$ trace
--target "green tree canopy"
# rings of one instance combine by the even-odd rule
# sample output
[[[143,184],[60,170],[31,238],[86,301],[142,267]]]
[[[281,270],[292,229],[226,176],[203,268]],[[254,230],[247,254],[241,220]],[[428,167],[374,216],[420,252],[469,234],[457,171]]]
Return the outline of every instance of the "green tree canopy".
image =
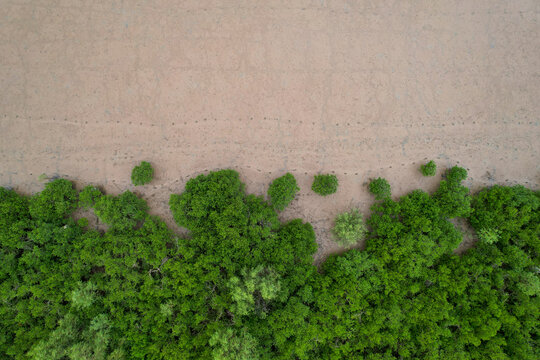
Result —
[[[417,189],[393,201],[388,194],[373,205],[365,226],[356,209],[336,219],[335,234],[354,241],[365,234],[365,250],[353,249],[330,256],[315,267],[313,257],[318,248],[313,227],[299,218],[281,223],[275,209],[260,196],[246,194],[237,172],[228,169],[191,178],[182,194],[171,194],[170,207],[175,221],[189,230],[189,237],[176,236],[161,219],[148,214],[146,202],[129,190],[117,196],[105,195],[95,186],[87,186],[78,194],[69,180],[58,179],[48,183],[42,192],[28,197],[0,187],[0,358],[5,359],[109,359],[457,359],[536,359],[540,358],[538,334],[540,299],[540,193],[521,186],[492,186],[472,195],[462,183],[468,173],[460,167],[451,168],[433,195]],[[467,220],[480,240],[461,255],[455,252],[463,237],[461,232],[450,220],[459,215]],[[77,208],[92,208],[101,221],[109,226],[100,230],[73,218]]]

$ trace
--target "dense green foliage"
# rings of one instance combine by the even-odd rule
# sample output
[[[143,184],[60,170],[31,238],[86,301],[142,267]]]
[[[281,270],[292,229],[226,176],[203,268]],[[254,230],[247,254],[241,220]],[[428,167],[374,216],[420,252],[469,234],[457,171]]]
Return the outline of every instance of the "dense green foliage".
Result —
[[[77,194],[76,190],[73,188],[73,184],[67,180],[61,179],[46,184],[45,188],[39,195],[32,198],[29,205],[30,216],[37,221],[50,222],[62,221],[64,218],[74,210],[76,204]]]
[[[423,175],[426,176],[435,176],[437,167],[435,162],[432,160],[427,163],[420,166],[420,170]]]
[[[132,171],[131,178],[133,185],[139,186],[140,185],[144,185],[149,183],[153,180],[154,171],[150,163],[143,160],[139,165],[135,166]]]
[[[109,222],[111,229],[104,234],[82,228],[88,223],[83,221],[76,222],[67,216],[77,205],[77,194],[71,183],[64,180],[56,180],[46,185],[44,192],[28,198],[0,188],[0,258],[3,265],[0,271],[0,292],[2,300],[0,304],[0,357],[22,359],[104,359],[143,358],[152,337],[155,319],[159,318],[160,300],[165,297],[162,290],[160,267],[164,259],[174,254],[175,238],[162,221],[147,215],[145,210],[146,204],[131,193],[124,193],[118,197],[102,196],[89,202],[87,195],[97,196],[97,192],[86,189],[85,195],[78,200],[88,206],[95,200],[96,208],[100,205],[100,220]]]
[[[376,200],[383,200],[391,197],[391,189],[390,185],[386,179],[382,178],[378,177],[380,178],[374,179],[369,183],[369,191],[374,195]]]
[[[338,243],[343,246],[349,246],[354,244],[363,239],[367,231],[367,229],[364,223],[361,213],[356,208],[351,210],[337,215],[334,222],[333,233],[335,236]]]
[[[145,201],[139,198],[130,191],[127,191],[115,197],[110,195],[101,196],[95,203],[94,208],[95,213],[100,219],[104,223],[108,225],[113,229],[123,230],[127,230],[133,227],[146,218],[147,205]]]
[[[268,191],[268,196],[269,200],[272,205],[276,210],[281,211],[285,209],[291,202],[294,198],[296,194],[300,189],[297,184],[296,180],[292,174],[288,173],[276,179],[270,184]]]
[[[467,176],[467,171],[464,169],[456,166],[450,169],[445,173],[446,179],[441,181],[439,187],[435,193],[434,198],[438,204],[442,211],[442,215],[448,218],[463,217],[469,217],[471,206],[471,197],[469,194],[469,189],[466,187],[461,185],[461,183]]]
[[[178,334],[182,345],[177,351],[177,356],[184,359],[217,358],[255,358],[249,355],[255,352],[264,358],[273,358],[279,353],[285,358],[293,358],[299,350],[292,346],[297,336],[296,330],[289,333],[290,321],[284,317],[298,301],[307,281],[315,271],[312,262],[312,256],[316,250],[315,236],[310,225],[297,220],[281,225],[274,210],[260,197],[245,194],[237,173],[231,170],[223,170],[189,180],[182,195],[171,195],[170,204],[175,220],[192,232],[192,238],[182,243],[180,253],[184,255],[171,265],[171,280],[181,291],[176,294],[175,303],[180,305],[176,319],[182,332]]]
[[[53,180],[41,193],[28,197],[0,187],[0,359],[412,359],[536,359],[540,357],[539,334],[540,284],[540,194],[520,186],[487,188],[472,197],[462,184],[467,172],[457,167],[450,169],[434,194],[416,190],[394,201],[388,195],[372,206],[365,250],[352,249],[329,257],[317,271],[312,257],[317,248],[312,226],[297,219],[281,224],[274,208],[261,197],[246,194],[236,171],[221,170],[189,180],[183,193],[171,195],[170,206],[176,222],[190,231],[189,238],[176,237],[160,219],[147,214],[147,204],[130,191],[112,197],[89,185],[78,194],[69,180]],[[458,216],[467,218],[481,241],[460,256],[454,253],[463,236],[448,219]],[[351,239],[365,231],[360,214],[352,210],[333,231]],[[92,208],[99,219],[109,227],[104,233],[88,227],[83,219],[76,222],[70,215],[79,207]]]
[[[95,203],[101,198],[103,194],[100,189],[91,185],[84,187],[79,194],[79,207],[84,209],[88,209],[94,207]]]
[[[336,192],[338,187],[338,180],[335,175],[327,174],[321,175],[315,175],[312,185],[312,190],[316,193],[320,195],[325,196],[332,194]]]

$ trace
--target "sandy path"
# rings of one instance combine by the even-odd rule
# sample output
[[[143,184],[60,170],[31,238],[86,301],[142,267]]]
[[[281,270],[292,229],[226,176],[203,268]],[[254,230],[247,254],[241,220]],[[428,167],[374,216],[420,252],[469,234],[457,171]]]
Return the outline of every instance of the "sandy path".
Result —
[[[318,257],[339,250],[327,234],[333,215],[353,205],[366,210],[372,200],[363,185],[370,177],[387,176],[397,195],[417,187],[432,189],[437,179],[423,179],[416,169],[427,157],[436,159],[441,168],[458,163],[470,169],[470,183],[474,188],[494,181],[507,184],[518,182],[537,188],[540,174],[540,0],[412,1],[294,1],[246,0],[140,1],[10,0],[0,6],[0,184],[28,192],[42,188],[37,178],[41,173],[101,184],[111,193],[129,188],[130,169],[142,159],[154,162],[158,176],[151,185],[138,189],[149,202],[154,212],[170,218],[166,202],[170,193],[181,191],[187,179],[201,172],[224,167],[238,169],[251,192],[264,194],[271,179],[289,170],[297,177],[303,191],[283,218],[299,216],[314,223],[320,246]],[[324,199],[309,191],[312,174],[334,171],[342,183],[337,194]]]

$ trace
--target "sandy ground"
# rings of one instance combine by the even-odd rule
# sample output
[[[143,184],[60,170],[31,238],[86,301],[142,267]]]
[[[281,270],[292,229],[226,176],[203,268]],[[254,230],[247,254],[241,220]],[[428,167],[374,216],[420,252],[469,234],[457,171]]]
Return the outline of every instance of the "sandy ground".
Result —
[[[423,178],[416,169],[427,159],[435,159],[441,170],[456,163],[470,169],[468,184],[474,188],[495,182],[505,184],[521,183],[536,188],[540,181],[540,0],[311,1],[273,0],[154,1],[4,0],[0,9],[0,184],[28,193],[42,188],[38,175],[67,177],[81,184],[97,183],[113,194],[130,188],[130,169],[142,159],[154,163],[157,178],[150,185],[135,189],[150,203],[152,210],[172,223],[167,203],[170,192],[181,192],[187,179],[220,167],[238,169],[250,192],[265,194],[270,180],[288,171],[296,176],[303,190],[282,218],[303,217],[315,226],[320,247],[316,260],[340,249],[329,237],[330,222],[337,213],[357,205],[365,212],[372,202],[364,184],[372,177],[386,176],[397,195],[418,187],[432,191],[439,178]],[[324,198],[309,191],[313,174],[328,172],[337,174],[341,185],[337,194]]]

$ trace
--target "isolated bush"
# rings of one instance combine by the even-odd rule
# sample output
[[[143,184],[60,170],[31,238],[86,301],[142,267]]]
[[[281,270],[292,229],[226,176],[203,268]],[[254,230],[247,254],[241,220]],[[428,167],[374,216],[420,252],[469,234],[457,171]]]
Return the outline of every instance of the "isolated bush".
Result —
[[[154,171],[150,163],[143,160],[139,165],[134,167],[132,171],[131,178],[133,185],[139,186],[140,185],[144,185],[149,183],[153,180]]]
[[[445,176],[448,182],[454,184],[458,184],[462,181],[466,179],[468,175],[467,170],[463,168],[458,166],[455,166],[451,168],[445,173]]]
[[[391,197],[391,189],[390,185],[386,179],[382,178],[378,178],[373,180],[369,183],[369,191],[374,195],[376,200],[383,200]]]
[[[437,167],[435,162],[432,160],[427,163],[422,165],[421,165],[420,169],[422,174],[425,176],[435,176]]]
[[[333,232],[336,237],[339,244],[343,246],[349,246],[354,244],[363,239],[367,231],[367,229],[364,223],[361,213],[357,209],[353,209],[347,212],[337,215],[333,229]]]
[[[312,190],[316,193],[320,195],[325,196],[332,194],[336,192],[338,187],[338,180],[335,175],[327,174],[322,175],[315,175],[312,185]]]
[[[268,192],[268,197],[272,205],[276,210],[281,211],[285,209],[290,203],[294,198],[296,194],[300,189],[297,184],[296,180],[292,174],[288,173],[280,177],[273,180],[269,187]]]

